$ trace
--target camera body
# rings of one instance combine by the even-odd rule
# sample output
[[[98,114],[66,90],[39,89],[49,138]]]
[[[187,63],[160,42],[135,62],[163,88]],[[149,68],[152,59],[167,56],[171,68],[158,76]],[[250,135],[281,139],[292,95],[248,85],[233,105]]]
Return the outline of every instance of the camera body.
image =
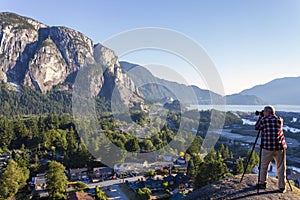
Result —
[[[264,116],[264,110],[260,111],[256,111],[255,114],[256,115],[258,115],[262,117]]]

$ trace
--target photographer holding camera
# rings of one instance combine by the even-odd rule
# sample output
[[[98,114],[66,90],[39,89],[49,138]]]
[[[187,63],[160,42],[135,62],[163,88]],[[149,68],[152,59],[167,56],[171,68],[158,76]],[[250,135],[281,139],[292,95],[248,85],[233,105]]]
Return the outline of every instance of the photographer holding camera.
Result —
[[[261,163],[259,172],[259,183],[258,185],[259,189],[266,189],[266,183],[267,173],[268,167],[273,158],[275,159],[278,175],[278,182],[279,192],[285,193],[286,189],[285,185],[286,175],[286,159],[285,150],[287,149],[287,145],[285,139],[283,131],[283,119],[280,117],[275,115],[275,110],[273,106],[265,106],[263,111],[259,112],[257,110],[256,114],[259,115],[259,118],[255,125],[255,129],[261,131]]]

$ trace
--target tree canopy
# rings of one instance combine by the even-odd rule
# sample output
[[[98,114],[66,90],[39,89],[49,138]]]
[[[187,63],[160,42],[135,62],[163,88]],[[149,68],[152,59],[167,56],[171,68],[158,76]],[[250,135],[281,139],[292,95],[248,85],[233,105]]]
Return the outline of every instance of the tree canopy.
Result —
[[[47,183],[46,190],[48,191],[50,198],[54,199],[57,198],[64,198],[64,194],[65,194],[68,181],[67,182],[67,177],[65,173],[65,168],[62,164],[55,161],[51,161],[49,164],[48,169],[46,175],[46,185]]]

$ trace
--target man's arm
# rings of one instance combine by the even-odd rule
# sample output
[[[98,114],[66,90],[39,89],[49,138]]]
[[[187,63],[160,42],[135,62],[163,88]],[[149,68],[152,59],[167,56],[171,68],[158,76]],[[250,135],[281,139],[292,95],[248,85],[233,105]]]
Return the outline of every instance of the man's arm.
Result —
[[[255,126],[255,130],[260,130],[262,128],[261,121],[263,117],[259,116],[259,118],[256,123]]]

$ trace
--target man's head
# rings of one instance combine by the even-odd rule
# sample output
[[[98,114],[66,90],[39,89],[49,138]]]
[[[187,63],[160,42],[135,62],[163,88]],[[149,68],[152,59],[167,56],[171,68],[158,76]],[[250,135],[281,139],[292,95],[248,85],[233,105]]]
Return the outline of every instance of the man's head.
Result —
[[[265,106],[264,109],[264,116],[276,115],[275,114],[275,108],[273,106],[269,105],[267,106]]]

